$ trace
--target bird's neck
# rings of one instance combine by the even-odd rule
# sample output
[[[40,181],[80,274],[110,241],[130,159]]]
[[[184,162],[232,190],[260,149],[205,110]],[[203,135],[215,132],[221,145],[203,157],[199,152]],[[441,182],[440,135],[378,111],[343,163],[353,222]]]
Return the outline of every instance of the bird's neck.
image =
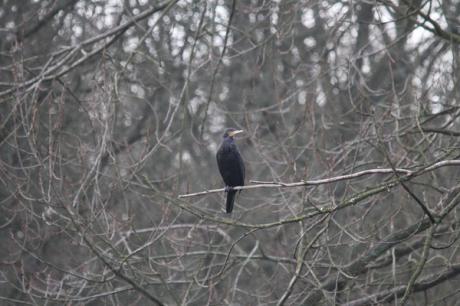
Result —
[[[225,139],[224,137],[224,142],[229,144],[233,144],[234,143],[234,139],[230,137],[226,137]]]

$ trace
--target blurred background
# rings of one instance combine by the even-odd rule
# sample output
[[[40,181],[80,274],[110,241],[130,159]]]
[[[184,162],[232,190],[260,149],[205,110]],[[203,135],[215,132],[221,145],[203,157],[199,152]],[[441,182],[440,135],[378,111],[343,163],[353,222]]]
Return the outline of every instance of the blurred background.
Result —
[[[118,0],[102,1],[72,0],[19,1],[1,0],[0,17],[0,305],[458,305],[460,273],[459,236],[460,94],[460,1],[437,1],[327,1],[255,0],[163,1]],[[256,182],[288,183],[332,179],[318,184],[298,187],[256,188],[240,192],[232,215],[224,214],[225,192],[182,198],[178,195],[224,187],[214,158],[227,126],[245,130],[235,138],[246,165],[246,185]],[[345,176],[367,170],[363,176]]]

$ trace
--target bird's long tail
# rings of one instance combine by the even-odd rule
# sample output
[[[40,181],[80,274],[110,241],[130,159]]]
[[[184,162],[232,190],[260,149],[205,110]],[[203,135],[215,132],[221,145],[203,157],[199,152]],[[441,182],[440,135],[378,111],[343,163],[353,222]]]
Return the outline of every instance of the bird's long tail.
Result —
[[[235,197],[237,192],[236,190],[229,190],[227,194],[226,207],[226,211],[227,213],[231,213],[233,209]]]

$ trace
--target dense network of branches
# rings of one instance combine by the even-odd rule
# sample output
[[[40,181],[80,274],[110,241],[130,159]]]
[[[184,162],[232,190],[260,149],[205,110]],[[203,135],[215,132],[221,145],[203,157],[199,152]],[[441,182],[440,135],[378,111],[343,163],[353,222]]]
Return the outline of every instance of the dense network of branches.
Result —
[[[0,305],[396,305],[454,305],[458,299],[460,199],[460,87],[460,1],[377,0],[371,1],[210,0],[120,1],[58,0],[26,1],[0,0],[0,271]],[[225,194],[214,156],[226,126],[246,131],[237,141],[246,166],[246,185],[236,200],[233,215],[225,214]]]

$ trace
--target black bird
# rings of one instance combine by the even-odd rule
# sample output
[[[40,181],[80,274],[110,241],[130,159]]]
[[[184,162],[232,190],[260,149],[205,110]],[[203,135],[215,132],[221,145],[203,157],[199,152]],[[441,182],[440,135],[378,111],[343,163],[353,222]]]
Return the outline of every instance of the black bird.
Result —
[[[233,128],[228,128],[223,135],[223,142],[216,154],[217,163],[221,175],[226,186],[225,188],[227,193],[226,208],[226,213],[232,213],[234,202],[237,191],[232,189],[232,187],[244,185],[245,167],[242,158],[234,141],[233,136],[244,131],[240,130],[237,130]]]

